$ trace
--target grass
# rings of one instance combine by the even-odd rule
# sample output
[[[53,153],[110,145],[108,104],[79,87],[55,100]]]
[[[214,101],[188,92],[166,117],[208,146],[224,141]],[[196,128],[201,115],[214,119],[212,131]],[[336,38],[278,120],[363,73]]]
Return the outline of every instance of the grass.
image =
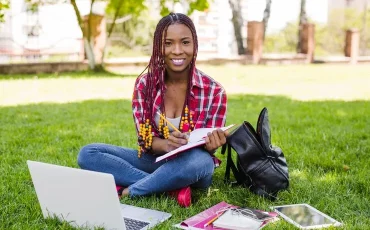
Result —
[[[295,100],[285,96],[278,96],[230,94],[227,124],[240,123],[245,119],[254,124],[261,109],[265,106],[269,109],[273,144],[282,148],[288,161],[291,185],[289,190],[279,193],[277,201],[273,202],[259,197],[240,187],[232,188],[222,182],[226,162],[224,156],[217,154],[224,162],[215,173],[210,195],[203,191],[194,191],[193,207],[186,209],[180,208],[175,201],[164,196],[152,196],[134,199],[124,198],[121,202],[171,212],[174,216],[154,229],[171,229],[173,225],[223,200],[232,204],[265,209],[272,205],[299,203],[308,203],[345,224],[344,229],[367,229],[370,224],[370,180],[368,158],[370,150],[370,128],[367,114],[370,113],[369,101],[365,100],[343,101],[344,100],[306,101]],[[134,127],[132,123],[131,104],[129,99],[120,99],[80,101],[67,103],[51,103],[23,104],[0,107],[0,186],[0,229],[75,229],[67,223],[58,221],[54,219],[44,220],[25,161],[29,159],[73,167],[77,167],[76,158],[79,150],[83,145],[94,142],[103,142],[136,148]],[[279,220],[264,229],[295,229],[292,225]],[[263,75],[259,80],[268,82],[269,75]],[[250,75],[266,71],[257,69],[253,72],[250,68]],[[17,81],[8,79],[0,82]],[[303,67],[306,72],[311,68]],[[217,75],[222,81],[228,81]],[[79,79],[78,73],[74,79]],[[87,78],[93,81],[95,77]],[[252,88],[254,82],[249,82]]]
[[[233,64],[219,66],[199,65],[201,70],[213,77],[225,87],[228,95],[236,94],[273,95],[286,96],[290,98],[303,101],[316,100],[342,100],[346,101],[361,100],[370,100],[369,86],[370,82],[370,65],[297,65],[275,66],[244,66]],[[31,103],[48,102],[59,103],[83,101],[89,99],[131,99],[135,78],[144,68],[125,68],[115,69],[116,73],[91,73],[87,72],[26,75],[0,75],[0,106],[26,105]]]

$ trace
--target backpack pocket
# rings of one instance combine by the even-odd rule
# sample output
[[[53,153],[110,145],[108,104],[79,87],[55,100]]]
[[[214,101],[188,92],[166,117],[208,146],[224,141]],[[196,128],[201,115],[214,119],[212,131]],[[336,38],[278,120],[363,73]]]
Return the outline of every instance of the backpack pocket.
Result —
[[[284,188],[288,188],[288,181],[284,175],[278,170],[274,166],[270,159],[266,159],[266,160],[263,165],[250,174],[250,177],[253,178],[253,182],[254,186],[258,187],[264,190],[269,193],[274,193]]]

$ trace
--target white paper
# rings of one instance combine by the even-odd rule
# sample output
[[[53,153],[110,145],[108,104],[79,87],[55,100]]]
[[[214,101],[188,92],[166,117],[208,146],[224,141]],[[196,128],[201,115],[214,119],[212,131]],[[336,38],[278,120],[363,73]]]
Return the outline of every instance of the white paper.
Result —
[[[191,132],[188,140],[188,144],[182,146],[163,155],[159,157],[157,157],[155,162],[158,162],[164,159],[183,151],[189,149],[205,144],[205,138],[209,132],[211,132],[219,128],[199,128],[201,129],[196,129]],[[234,126],[234,124],[225,127],[220,128],[224,131]]]
[[[258,230],[262,224],[262,222],[247,217],[242,214],[238,213],[234,213],[234,211],[232,210],[228,210],[223,214],[215,221],[213,222],[213,226],[223,228],[237,230]]]

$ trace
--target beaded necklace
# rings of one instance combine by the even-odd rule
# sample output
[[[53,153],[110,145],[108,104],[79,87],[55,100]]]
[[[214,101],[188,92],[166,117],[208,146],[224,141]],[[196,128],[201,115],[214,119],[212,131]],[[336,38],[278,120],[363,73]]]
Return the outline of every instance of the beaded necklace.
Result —
[[[138,156],[140,159],[142,151],[146,151],[151,149],[152,142],[153,140],[152,125],[150,125],[150,120],[146,118],[145,124],[140,124],[139,129],[139,137]],[[193,116],[191,112],[190,113],[187,104],[184,109],[183,115],[181,118],[179,126],[179,131],[183,133],[190,133],[194,128]],[[160,136],[165,139],[168,139],[170,134],[168,125],[166,121],[160,116],[159,120],[158,129]],[[164,113],[161,114],[164,116]]]
[[[143,151],[150,150],[151,148],[153,135],[152,132],[152,127],[150,124],[150,120],[148,119],[146,119],[145,124],[141,123],[139,127],[139,136],[138,140],[139,140],[138,152],[138,156],[140,159],[142,152]]]
[[[192,113],[189,113],[189,110],[187,104],[184,109],[183,115],[181,118],[179,126],[179,131],[183,133],[190,132],[192,131],[194,127]],[[161,136],[166,139],[169,137],[169,130],[167,122],[163,119],[164,115],[162,112],[163,118],[161,115],[160,118],[159,123],[159,127],[158,129]]]

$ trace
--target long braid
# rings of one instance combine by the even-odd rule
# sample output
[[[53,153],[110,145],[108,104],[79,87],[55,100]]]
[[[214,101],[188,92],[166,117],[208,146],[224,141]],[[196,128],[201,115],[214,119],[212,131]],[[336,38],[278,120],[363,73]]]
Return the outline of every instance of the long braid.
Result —
[[[156,122],[152,121],[153,117],[153,110],[154,100],[158,91],[160,89],[161,93],[162,102],[161,107],[163,113],[165,111],[164,104],[165,80],[165,64],[164,59],[165,53],[164,38],[166,37],[167,31],[168,26],[175,24],[183,24],[187,26],[191,31],[194,44],[193,53],[194,55],[190,64],[189,69],[189,77],[187,91],[184,105],[184,109],[187,104],[190,94],[190,90],[193,72],[195,71],[195,63],[197,55],[198,49],[198,41],[196,32],[195,27],[191,19],[187,16],[183,14],[179,13],[172,13],[162,18],[158,23],[154,34],[153,43],[153,49],[149,64],[146,69],[148,69],[148,75],[146,81],[146,87],[145,92],[146,96],[145,101],[145,106],[144,110],[146,111],[142,119],[142,123],[147,119],[149,119],[154,127],[156,127],[155,123]],[[157,89],[156,85],[158,81],[161,88]]]

